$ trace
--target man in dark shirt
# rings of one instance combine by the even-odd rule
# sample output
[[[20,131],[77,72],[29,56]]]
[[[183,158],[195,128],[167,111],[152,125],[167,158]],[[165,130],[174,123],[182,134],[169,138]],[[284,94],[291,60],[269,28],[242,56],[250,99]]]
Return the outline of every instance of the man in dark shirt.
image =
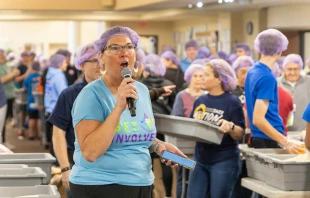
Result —
[[[62,179],[64,187],[69,190],[69,175],[71,171],[71,168],[74,163],[73,159],[75,135],[72,120],[71,112],[73,104],[78,95],[83,88],[89,83],[97,79],[101,76],[100,70],[101,66],[97,58],[97,54],[92,43],[82,48],[77,54],[75,62],[75,67],[80,70],[80,69],[84,71],[85,76],[82,82],[77,83],[70,86],[62,92],[52,113],[47,121],[53,125],[53,144],[55,153],[58,161],[62,170]],[[69,192],[67,190],[68,197],[71,197]]]
[[[65,72],[66,77],[68,82],[68,86],[69,86],[75,83],[75,82],[78,78],[79,74],[78,70],[73,66],[71,64],[70,66],[71,54],[68,50],[65,50],[61,49],[57,51],[56,54],[60,54],[65,56],[66,58],[66,59],[68,66],[66,71]]]

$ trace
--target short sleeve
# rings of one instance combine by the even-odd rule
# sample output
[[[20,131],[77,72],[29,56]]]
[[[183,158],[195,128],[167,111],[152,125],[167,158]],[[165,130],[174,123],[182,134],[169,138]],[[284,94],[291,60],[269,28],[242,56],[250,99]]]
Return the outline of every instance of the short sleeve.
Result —
[[[231,112],[230,111],[231,119],[233,120],[231,120],[235,125],[239,126],[244,129],[245,129],[245,121],[243,108],[242,104],[238,98],[236,98]]]
[[[269,75],[262,78],[258,81],[256,91],[257,89],[257,99],[273,101],[275,100],[275,88],[277,87],[277,83],[274,77]]]
[[[177,116],[184,117],[184,104],[182,100],[181,95],[182,92],[179,92],[176,97],[175,102],[174,102],[172,110],[171,115]]]
[[[47,121],[53,125],[54,125],[63,130],[64,131],[68,131],[66,130],[70,127],[72,118],[71,113],[71,108],[73,101],[70,101],[70,99],[73,100],[69,97],[67,97],[66,91],[65,91],[61,93],[58,99],[54,109]],[[71,102],[71,106],[70,104]]]
[[[303,114],[302,119],[309,123],[310,123],[310,103],[309,103],[306,109]]]
[[[108,108],[103,108],[103,107],[100,101],[101,100],[97,95],[97,93],[91,86],[87,86],[81,91],[73,105],[72,114],[73,125],[74,127],[82,120],[95,120],[100,122],[104,122],[107,109]]]

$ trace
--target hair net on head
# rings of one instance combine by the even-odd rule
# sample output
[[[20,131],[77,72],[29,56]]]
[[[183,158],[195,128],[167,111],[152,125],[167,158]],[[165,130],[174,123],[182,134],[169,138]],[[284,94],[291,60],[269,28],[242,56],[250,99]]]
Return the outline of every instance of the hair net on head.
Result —
[[[30,56],[36,56],[36,53],[32,51],[32,52],[29,53]]]
[[[211,61],[209,60],[219,59],[219,56],[215,55],[211,55],[208,57],[209,61]]]
[[[36,61],[34,61],[31,66],[32,68],[32,70],[39,71],[40,71],[40,63]]]
[[[4,50],[2,49],[0,49],[0,53],[4,53]]]
[[[296,54],[291,54],[287,56],[286,56],[283,62],[283,68],[285,69],[287,65],[287,64],[291,63],[295,63],[299,65],[300,69],[303,69],[303,61],[300,55]]]
[[[144,71],[148,72],[151,75],[149,76],[162,77],[165,75],[166,71],[166,67],[165,65],[159,56],[155,54],[150,54],[146,56],[144,62]]]
[[[223,88],[226,91],[233,91],[236,87],[237,85],[236,76],[230,65],[224,60],[220,59],[215,59],[210,61],[210,63],[212,63],[214,67],[214,70],[219,74],[219,78],[220,78],[222,82]]]
[[[208,58],[211,54],[211,52],[209,48],[204,46],[202,47],[200,47],[198,51],[197,56],[199,59]]]
[[[163,58],[167,60],[172,60],[172,61],[175,65],[179,67],[181,63],[180,62],[180,61],[176,55],[176,54],[171,51],[167,51],[161,54],[161,58]]]
[[[66,58],[66,57],[60,54],[54,54],[54,56],[53,54],[49,60],[50,66],[50,67],[59,68],[64,62]]]
[[[276,78],[280,76],[281,73],[280,72],[279,64],[277,63],[275,63],[272,69],[272,73]]]
[[[279,31],[275,29],[269,29],[259,33],[254,42],[255,50],[261,54],[266,55],[274,55],[278,53],[286,50],[288,45],[288,40],[286,36],[282,33]]]
[[[136,52],[136,62],[134,68],[138,68],[142,66],[141,65],[143,64],[145,58],[145,54],[143,50],[142,49],[138,49]]]
[[[199,46],[198,45],[197,41],[192,39],[193,40],[188,40],[190,41],[186,42],[185,46],[185,50],[188,48],[192,47],[198,49]]]
[[[11,52],[6,56],[6,60],[8,61],[12,61],[16,59],[17,59],[17,55],[12,52]]]
[[[227,60],[229,56],[228,54],[222,51],[218,51],[218,53],[217,53],[219,57],[220,58],[226,61],[227,61]]]
[[[248,56],[241,56],[237,58],[233,64],[233,68],[236,74],[237,74],[240,69],[244,67],[250,67],[254,65],[254,61],[252,57]]]
[[[72,53],[71,55],[71,52],[65,49],[60,49],[55,53],[58,54],[62,55],[66,57],[71,57]]]
[[[198,64],[203,66],[204,64],[205,66],[205,63],[209,62],[209,59],[198,59],[194,60],[191,64]]]
[[[279,65],[279,69],[282,71],[284,71],[283,64],[283,62],[285,58],[285,56],[281,56],[277,61],[278,65]]]
[[[89,44],[81,48],[81,50],[77,52],[75,59],[75,67],[79,70],[81,69],[80,65],[84,63],[88,60],[91,59],[91,58],[96,56],[98,52],[94,49],[94,45],[93,44]]]
[[[28,57],[29,55],[29,53],[27,52],[23,52],[22,54],[21,52],[21,57]]]
[[[252,56],[252,51],[250,47],[245,43],[238,43],[235,48],[236,49],[240,48],[244,50],[248,56]]]
[[[160,54],[160,55],[164,53],[165,52],[170,51],[174,53],[175,53],[174,47],[173,49],[171,46],[165,45],[162,50]]]
[[[232,66],[233,64],[238,57],[236,54],[230,54],[228,58],[228,61]]]
[[[110,28],[104,32],[101,36],[99,40],[95,41],[94,45],[97,52],[104,50],[103,49],[107,43],[112,37],[117,36],[125,36],[129,38],[133,44],[138,45],[140,37],[139,36],[135,31],[127,27],[117,26],[113,26],[115,27]]]
[[[185,72],[184,75],[184,80],[188,83],[189,83],[191,79],[193,74],[197,72],[203,72],[204,70],[203,65],[199,64],[193,64],[193,62]]]

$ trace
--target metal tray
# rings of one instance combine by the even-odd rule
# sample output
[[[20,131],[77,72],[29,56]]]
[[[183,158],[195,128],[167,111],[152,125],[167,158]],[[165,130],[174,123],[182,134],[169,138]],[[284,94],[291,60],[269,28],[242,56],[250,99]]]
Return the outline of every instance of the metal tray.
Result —
[[[204,121],[196,120],[191,118],[187,118],[175,116],[166,115],[154,113],[156,127],[158,132],[167,135],[176,137],[200,142],[217,144],[221,144],[224,133],[219,131],[219,127],[208,123]]]

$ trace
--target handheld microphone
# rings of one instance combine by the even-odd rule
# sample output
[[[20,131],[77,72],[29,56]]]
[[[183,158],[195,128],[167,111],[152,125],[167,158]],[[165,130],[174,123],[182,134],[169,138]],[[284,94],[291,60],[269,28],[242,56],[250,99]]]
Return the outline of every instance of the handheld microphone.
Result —
[[[134,99],[132,98],[127,98],[126,101],[127,99],[128,108],[132,117],[135,117],[136,115],[136,104]],[[121,75],[125,78],[131,78],[132,71],[130,69],[126,68],[124,68],[121,73]]]

